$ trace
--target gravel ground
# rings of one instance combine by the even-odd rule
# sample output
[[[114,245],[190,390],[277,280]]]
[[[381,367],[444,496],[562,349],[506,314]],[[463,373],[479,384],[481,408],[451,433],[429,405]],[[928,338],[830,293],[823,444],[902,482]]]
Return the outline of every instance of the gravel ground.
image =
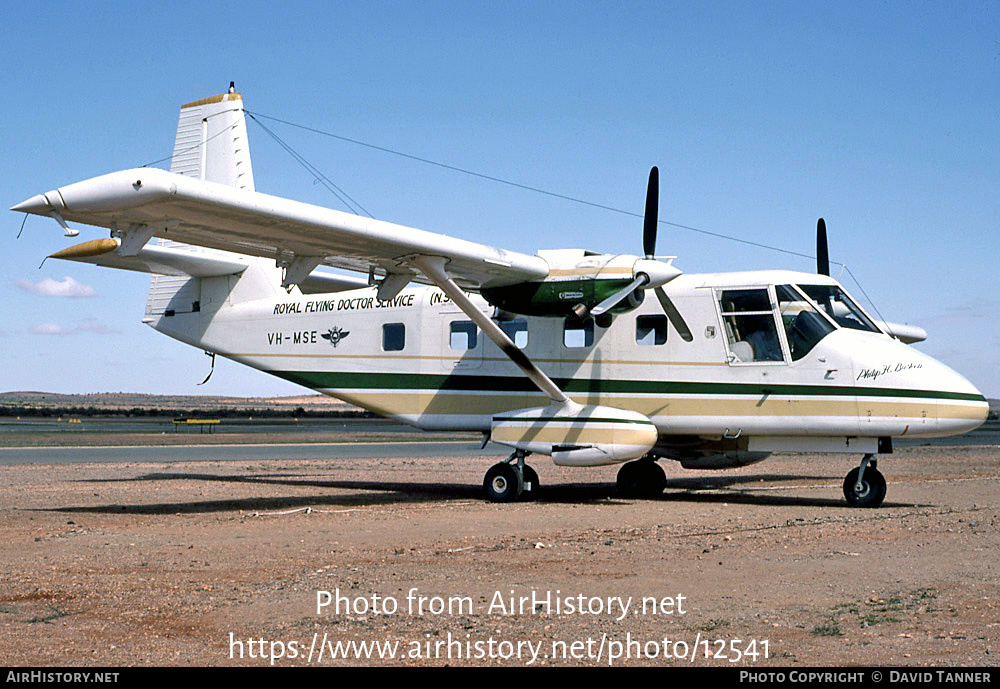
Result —
[[[333,462],[211,462],[0,467],[0,627],[0,663],[7,665],[250,665],[254,664],[519,665],[829,665],[1000,665],[1000,452],[996,447],[905,448],[879,462],[890,484],[886,505],[874,511],[848,508],[840,484],[859,456],[790,455],[729,472],[689,472],[667,463],[669,486],[658,500],[619,499],[613,487],[615,468],[563,469],[537,457],[544,493],[534,502],[494,506],[479,497],[487,458]],[[317,611],[322,592],[330,592],[330,604]],[[384,643],[377,651],[346,643]],[[360,651],[373,657],[330,657]]]

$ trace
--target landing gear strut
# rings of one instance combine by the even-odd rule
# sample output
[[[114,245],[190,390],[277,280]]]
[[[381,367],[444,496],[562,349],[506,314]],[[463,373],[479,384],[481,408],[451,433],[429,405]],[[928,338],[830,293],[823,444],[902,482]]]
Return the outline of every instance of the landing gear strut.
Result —
[[[619,494],[625,497],[652,498],[661,494],[666,486],[666,477],[662,468],[658,465],[653,457],[648,455],[640,459],[626,463],[619,470],[616,483]]]
[[[887,490],[885,478],[877,469],[877,461],[873,454],[866,454],[859,467],[852,469],[847,475],[844,481],[843,487],[845,498],[851,506],[875,508],[881,505],[885,497]]]
[[[484,480],[484,489],[488,498],[494,502],[510,502],[518,499],[527,500],[533,499],[537,495],[539,486],[539,479],[536,471],[523,461],[528,453],[517,449],[506,461],[496,464],[487,471]]]

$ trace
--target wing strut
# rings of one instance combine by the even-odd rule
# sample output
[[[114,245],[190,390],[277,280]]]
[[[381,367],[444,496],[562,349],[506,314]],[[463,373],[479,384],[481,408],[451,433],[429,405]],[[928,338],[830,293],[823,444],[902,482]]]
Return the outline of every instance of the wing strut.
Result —
[[[476,307],[464,292],[443,269],[447,259],[441,257],[419,256],[408,261],[450,297],[455,304],[491,339],[511,361],[519,367],[536,386],[554,402],[565,405],[574,404],[545,373],[533,364],[530,360],[490,318]]]

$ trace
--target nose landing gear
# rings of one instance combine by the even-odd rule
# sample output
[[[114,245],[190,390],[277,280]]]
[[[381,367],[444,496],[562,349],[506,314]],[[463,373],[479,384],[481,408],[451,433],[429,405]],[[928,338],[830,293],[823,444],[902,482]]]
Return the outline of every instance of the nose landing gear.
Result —
[[[877,508],[881,505],[885,497],[887,490],[885,478],[877,469],[877,461],[873,454],[866,454],[859,467],[852,469],[847,475],[844,481],[843,487],[845,498],[850,505],[857,507]]]

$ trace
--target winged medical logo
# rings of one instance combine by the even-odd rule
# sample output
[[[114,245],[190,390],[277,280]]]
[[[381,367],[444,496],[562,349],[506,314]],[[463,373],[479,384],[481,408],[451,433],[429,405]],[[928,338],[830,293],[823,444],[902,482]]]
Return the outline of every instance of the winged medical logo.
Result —
[[[345,331],[338,327],[334,327],[329,329],[327,333],[320,334],[322,338],[328,340],[335,348],[339,343],[339,342],[346,338],[350,333],[349,331]]]

